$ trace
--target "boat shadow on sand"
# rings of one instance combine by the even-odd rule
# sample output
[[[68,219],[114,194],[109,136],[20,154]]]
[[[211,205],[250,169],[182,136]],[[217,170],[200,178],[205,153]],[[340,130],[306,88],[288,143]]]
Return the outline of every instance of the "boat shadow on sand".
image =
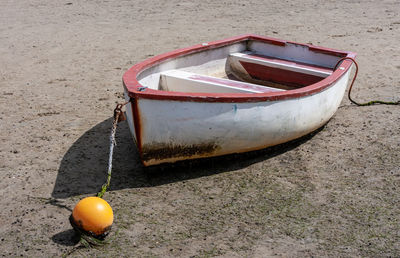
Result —
[[[241,154],[235,154],[219,157],[190,161],[179,162],[174,164],[146,168],[141,165],[138,152],[133,142],[126,122],[121,122],[118,127],[116,138],[117,145],[114,151],[112,178],[109,190],[112,191],[129,188],[149,187],[221,173],[236,170],[281,154],[295,148],[313,137],[322,127],[314,132],[296,140],[283,144],[257,151]],[[72,196],[97,193],[106,180],[107,166],[109,151],[109,138],[112,122],[112,117],[95,126],[86,132],[72,145],[62,159],[53,191],[52,197],[58,199],[68,198]]]

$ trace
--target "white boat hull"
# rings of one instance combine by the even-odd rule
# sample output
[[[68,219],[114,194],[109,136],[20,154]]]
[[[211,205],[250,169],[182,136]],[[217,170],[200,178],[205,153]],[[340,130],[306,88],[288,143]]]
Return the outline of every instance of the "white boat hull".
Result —
[[[188,96],[179,97],[159,96],[158,92],[146,95],[134,94],[125,86],[125,99],[132,101],[127,107],[127,117],[130,129],[134,139],[138,146],[142,161],[145,166],[176,162],[181,160],[196,159],[257,150],[289,141],[310,133],[327,123],[337,110],[341,102],[347,86],[351,69],[350,61],[346,66],[340,67],[342,71],[335,72],[335,78],[325,78],[321,83],[321,88],[297,91],[288,97],[282,92],[250,95],[261,97],[248,98],[246,94],[239,95],[246,98],[236,101],[235,94],[222,101],[218,101],[218,95],[212,95],[210,100],[207,95],[203,98],[203,94],[192,94]],[[326,86],[322,83],[326,81]]]
[[[202,158],[257,150],[289,141],[305,135],[317,129],[329,121],[339,107],[347,86],[350,70],[342,78],[329,88],[317,94],[281,101],[268,101],[249,103],[217,103],[187,102],[146,99],[139,99],[137,105],[140,113],[142,130],[142,156],[144,165],[153,165],[174,162],[181,160]],[[128,105],[128,122],[133,125],[132,107]],[[133,137],[135,132],[131,130]]]

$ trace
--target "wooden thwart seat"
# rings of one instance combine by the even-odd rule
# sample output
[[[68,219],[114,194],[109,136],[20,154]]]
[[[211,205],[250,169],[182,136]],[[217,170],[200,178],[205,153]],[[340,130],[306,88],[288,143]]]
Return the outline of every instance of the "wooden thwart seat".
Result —
[[[332,74],[333,69],[315,65],[281,59],[279,58],[260,55],[250,52],[246,52],[242,53],[230,53],[228,61],[234,74],[238,74],[244,76],[249,80],[253,79],[262,81],[279,83],[285,85],[301,87],[315,83],[327,77]]]
[[[326,77],[332,74],[333,70],[331,69],[319,66],[291,61],[276,58],[272,57],[258,55],[250,52],[246,53],[234,53],[230,54],[230,58],[238,61],[258,64],[269,67],[275,68],[279,68],[285,70],[307,74],[313,75],[321,77]]]
[[[159,89],[166,91],[184,92],[201,93],[259,93],[274,92],[283,91],[282,89],[278,89],[259,85],[250,83],[215,77],[197,74],[179,70],[169,70],[161,73],[160,76]]]

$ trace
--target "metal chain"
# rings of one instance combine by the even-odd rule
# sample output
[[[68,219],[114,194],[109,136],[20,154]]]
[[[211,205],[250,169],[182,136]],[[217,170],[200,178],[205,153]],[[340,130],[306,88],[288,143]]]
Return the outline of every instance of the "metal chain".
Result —
[[[97,197],[102,198],[110,184],[112,171],[112,166],[114,147],[116,146],[116,142],[115,137],[118,123],[125,120],[125,115],[123,114],[122,107],[129,103],[130,101],[127,102],[122,104],[117,104],[116,108],[114,110],[114,118],[111,131],[110,140],[109,156],[108,163],[107,181],[106,182],[102,187],[100,192],[96,195]]]

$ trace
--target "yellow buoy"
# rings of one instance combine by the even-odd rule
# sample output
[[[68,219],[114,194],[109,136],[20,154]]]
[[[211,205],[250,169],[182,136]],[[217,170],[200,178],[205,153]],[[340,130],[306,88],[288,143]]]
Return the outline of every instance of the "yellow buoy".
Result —
[[[72,218],[76,226],[85,231],[93,234],[97,236],[103,235],[109,231],[113,222],[113,212],[111,207],[106,201],[101,198],[97,197],[87,197],[78,202],[78,203],[73,210],[72,214]]]

